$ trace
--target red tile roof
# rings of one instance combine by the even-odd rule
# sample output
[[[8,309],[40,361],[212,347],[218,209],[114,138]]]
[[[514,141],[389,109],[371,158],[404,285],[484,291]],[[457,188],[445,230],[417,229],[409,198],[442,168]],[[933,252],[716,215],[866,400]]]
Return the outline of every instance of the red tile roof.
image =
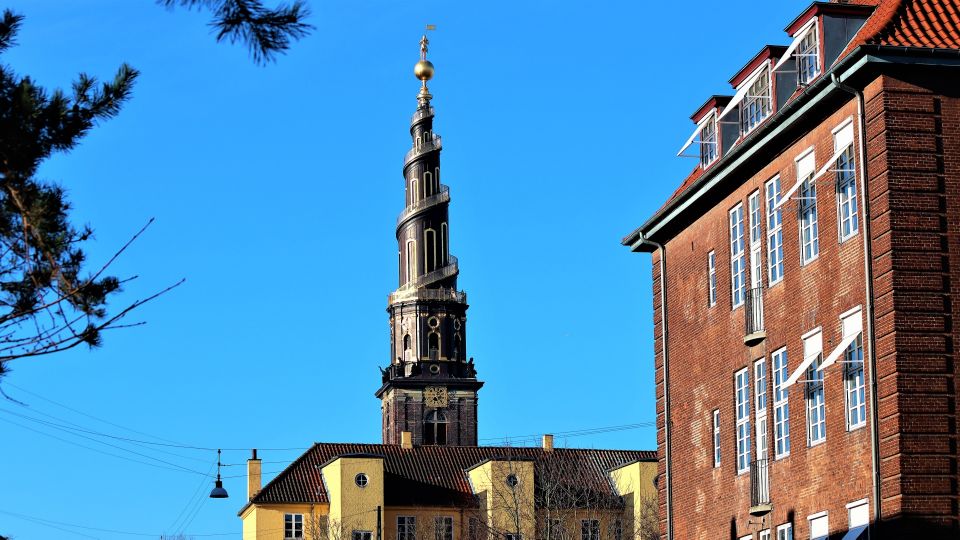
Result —
[[[397,445],[338,443],[316,443],[264,487],[252,500],[251,504],[329,502],[321,478],[320,466],[337,457],[359,454],[383,456],[385,472],[385,504],[392,506],[406,505],[417,506],[475,506],[475,500],[468,482],[465,470],[486,460],[502,458],[520,460],[534,460],[537,468],[553,459],[559,459],[581,471],[588,471],[602,489],[609,491],[612,487],[607,479],[607,470],[637,461],[653,461],[657,459],[655,451],[568,449],[558,448],[549,453],[541,448],[515,447],[418,446],[411,449],[403,449]]]
[[[960,7],[955,0],[888,0],[881,3],[874,15],[867,22],[854,39],[852,45],[868,44],[928,48],[960,48]]]

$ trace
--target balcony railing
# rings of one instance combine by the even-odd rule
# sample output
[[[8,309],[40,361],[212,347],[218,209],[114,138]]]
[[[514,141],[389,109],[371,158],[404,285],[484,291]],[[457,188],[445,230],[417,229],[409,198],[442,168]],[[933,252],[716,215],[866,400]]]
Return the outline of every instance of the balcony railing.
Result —
[[[442,149],[441,137],[435,134],[431,134],[423,140],[418,140],[412,149],[408,151],[404,158],[404,167],[417,156],[430,151]]]
[[[397,219],[397,227],[412,215],[424,209],[450,200],[449,187],[441,184],[439,192],[415,202],[403,210]]]
[[[750,513],[753,515],[764,515],[772,510],[770,495],[769,460],[765,459],[760,459],[751,463],[750,471],[751,493],[751,502]]]
[[[748,345],[754,345],[762,341],[766,336],[764,324],[763,301],[763,287],[757,287],[745,291],[745,333],[744,342]]]
[[[411,123],[415,123],[420,120],[428,116],[434,116],[434,111],[433,107],[422,109],[418,109],[414,114],[412,118]]]
[[[398,290],[390,294],[388,298],[388,304],[391,304],[402,301],[415,300],[449,300],[461,303],[467,303],[467,296],[465,292],[450,288],[428,289],[407,288]]]

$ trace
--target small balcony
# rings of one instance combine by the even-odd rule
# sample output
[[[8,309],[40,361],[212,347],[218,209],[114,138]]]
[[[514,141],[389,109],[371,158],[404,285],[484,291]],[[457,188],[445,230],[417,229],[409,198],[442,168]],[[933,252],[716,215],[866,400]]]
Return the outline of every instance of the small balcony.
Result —
[[[763,302],[763,287],[757,287],[745,291],[745,330],[744,343],[749,346],[757,345],[765,339],[766,335],[764,323]]]
[[[770,512],[772,508],[770,497],[769,460],[765,459],[760,459],[751,463],[750,472],[751,505],[749,511],[751,515],[758,516],[763,516]]]

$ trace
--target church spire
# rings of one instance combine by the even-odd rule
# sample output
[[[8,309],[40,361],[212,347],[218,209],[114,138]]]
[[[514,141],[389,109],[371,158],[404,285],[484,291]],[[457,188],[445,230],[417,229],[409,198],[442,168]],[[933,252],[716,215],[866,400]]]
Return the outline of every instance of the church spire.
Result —
[[[420,58],[413,71],[422,84],[417,97],[418,105],[410,124],[412,146],[403,159],[403,175],[405,183],[405,205],[397,220],[396,235],[398,244],[399,286],[389,297],[387,310],[390,316],[391,338],[390,366],[383,372],[383,385],[376,394],[382,400],[383,418],[383,441],[388,444],[399,444],[402,431],[412,431],[414,443],[442,445],[477,445],[476,407],[477,391],[484,383],[477,381],[472,359],[467,362],[466,341],[466,293],[457,288],[458,260],[449,253],[449,188],[441,183],[440,155],[441,139],[433,130],[434,111],[427,83],[434,75],[434,66],[427,58],[429,41],[425,35],[420,39]]]

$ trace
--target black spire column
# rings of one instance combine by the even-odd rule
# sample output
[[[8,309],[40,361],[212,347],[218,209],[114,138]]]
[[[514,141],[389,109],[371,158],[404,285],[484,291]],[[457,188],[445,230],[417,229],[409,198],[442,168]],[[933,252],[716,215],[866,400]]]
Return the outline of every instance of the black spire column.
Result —
[[[466,361],[466,293],[457,289],[458,261],[449,252],[449,189],[441,183],[440,155],[441,139],[433,130],[434,111],[426,82],[433,77],[434,67],[426,58],[428,40],[424,35],[421,40],[421,58],[414,71],[422,86],[417,97],[418,105],[411,122],[412,147],[404,157],[405,207],[398,218],[396,232],[399,251],[399,288],[389,296],[388,309],[391,331],[391,362],[383,376],[383,385],[375,395],[382,400],[384,444],[399,444],[401,431],[412,432],[414,444],[443,445],[477,445],[477,392],[483,383],[477,380],[472,359]]]

